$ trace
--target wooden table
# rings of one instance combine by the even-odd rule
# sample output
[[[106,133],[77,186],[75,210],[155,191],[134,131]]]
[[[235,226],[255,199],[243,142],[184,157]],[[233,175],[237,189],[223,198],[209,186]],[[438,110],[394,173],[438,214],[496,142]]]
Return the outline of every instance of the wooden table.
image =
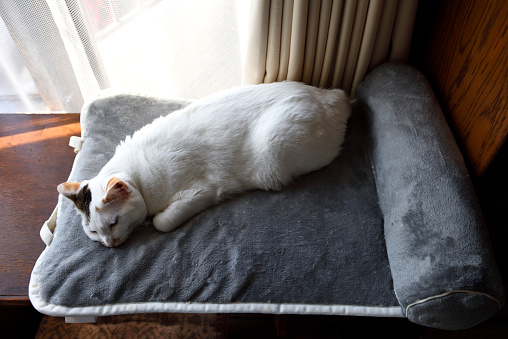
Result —
[[[80,135],[79,114],[0,114],[0,306],[29,306],[28,289],[31,272],[36,260],[45,247],[39,235],[40,228],[50,216],[57,202],[58,194],[55,187],[68,178],[75,155],[72,148],[68,146],[70,136]]]

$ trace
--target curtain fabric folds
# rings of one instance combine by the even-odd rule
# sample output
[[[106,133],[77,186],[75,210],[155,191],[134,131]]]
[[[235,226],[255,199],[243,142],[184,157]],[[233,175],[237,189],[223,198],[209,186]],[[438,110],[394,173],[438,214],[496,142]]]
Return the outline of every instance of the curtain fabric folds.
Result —
[[[247,55],[244,66],[243,84],[253,84],[287,80],[300,81],[315,86],[326,88],[341,88],[355,98],[356,90],[366,73],[374,67],[386,61],[407,61],[418,0],[273,0],[269,1],[255,0],[252,4]]]

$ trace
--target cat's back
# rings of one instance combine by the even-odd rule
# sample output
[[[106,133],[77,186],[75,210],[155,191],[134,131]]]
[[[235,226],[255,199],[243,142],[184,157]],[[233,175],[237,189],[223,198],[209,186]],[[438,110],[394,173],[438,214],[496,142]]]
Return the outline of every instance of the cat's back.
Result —
[[[320,89],[297,82],[280,82],[276,83],[245,86],[216,93],[196,101],[185,108],[157,119],[151,124],[142,129],[135,134],[135,138],[146,139],[151,143],[156,139],[163,140],[167,138],[184,141],[196,142],[195,138],[199,138],[203,142],[207,136],[217,142],[221,138],[237,137],[249,130],[256,129],[267,129],[275,125],[294,124],[319,121],[325,123],[335,125],[334,121],[343,121],[344,116],[349,116],[343,113],[350,110],[348,97],[340,90],[328,90]]]
[[[338,153],[343,140],[347,120],[350,114],[349,98],[340,90],[325,90],[295,82],[281,82],[277,83],[246,86],[221,92],[199,100],[183,109],[158,119],[134,134],[132,142],[138,144],[136,148],[166,163],[177,158],[183,160],[182,167],[189,166],[188,159],[192,159],[197,164],[208,171],[215,171],[214,175],[231,178],[237,176],[251,177],[260,182],[264,180],[270,183],[261,185],[265,188],[275,187],[295,176],[322,167],[331,161]]]
[[[178,114],[168,114],[168,124],[178,129],[193,128],[199,129],[204,128],[211,133],[218,130],[222,134],[229,132],[237,133],[236,128],[243,133],[247,129],[261,127],[265,129],[269,127],[265,125],[268,121],[279,124],[290,124],[320,121],[335,124],[335,121],[342,121],[349,116],[350,108],[349,97],[340,89],[331,90],[321,89],[298,82],[287,82],[274,83],[245,86],[220,92],[199,100],[190,105]]]

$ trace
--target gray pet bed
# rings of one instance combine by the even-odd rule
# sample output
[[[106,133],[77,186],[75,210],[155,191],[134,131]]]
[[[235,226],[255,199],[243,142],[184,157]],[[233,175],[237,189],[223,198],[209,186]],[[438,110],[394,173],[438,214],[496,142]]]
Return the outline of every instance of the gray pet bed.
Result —
[[[353,315],[403,317],[422,325],[448,329],[468,328],[492,316],[504,303],[504,292],[471,183],[456,144],[426,79],[410,66],[399,64],[385,64],[372,72],[360,87],[349,123],[343,151],[330,166],[300,178],[280,192],[250,191],[204,211],[171,233],[161,233],[150,227],[139,230],[119,248],[107,248],[87,238],[71,201],[60,197],[54,232],[50,221],[41,233],[48,245],[34,267],[30,284],[30,300],[40,312],[55,316],[92,316],[152,312],[226,312]],[[82,148],[77,156],[69,181],[77,181],[92,178],[108,160],[121,140],[155,118],[185,106],[187,102],[120,94],[100,96],[85,107],[82,113]]]

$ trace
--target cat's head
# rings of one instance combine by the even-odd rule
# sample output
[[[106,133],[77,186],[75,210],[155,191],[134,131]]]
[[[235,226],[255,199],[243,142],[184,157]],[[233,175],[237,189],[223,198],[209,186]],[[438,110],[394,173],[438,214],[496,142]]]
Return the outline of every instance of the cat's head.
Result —
[[[78,211],[82,217],[82,224],[85,232],[90,239],[101,242],[104,246],[111,247],[118,246],[126,240],[131,232],[140,224],[144,221],[147,215],[147,209],[143,198],[139,191],[125,181],[123,181],[117,177],[112,177],[102,182],[97,178],[79,183],[68,182],[58,185],[58,192],[73,201]]]

